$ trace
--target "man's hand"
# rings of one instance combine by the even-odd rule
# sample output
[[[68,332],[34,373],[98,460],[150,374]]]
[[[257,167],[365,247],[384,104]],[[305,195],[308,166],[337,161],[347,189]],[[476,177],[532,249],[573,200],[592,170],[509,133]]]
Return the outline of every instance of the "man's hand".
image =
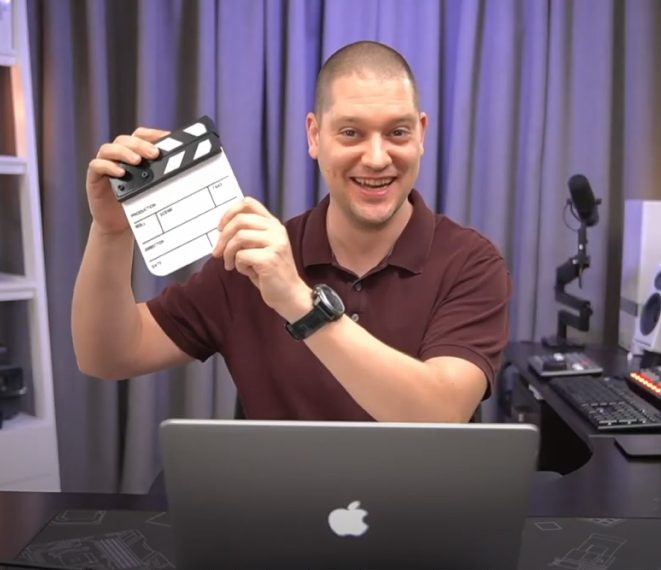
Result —
[[[96,157],[90,161],[87,172],[86,187],[89,206],[96,228],[105,234],[121,234],[129,228],[129,224],[122,207],[113,194],[108,177],[120,177],[124,175],[125,171],[117,162],[138,165],[143,158],[154,159],[159,156],[159,150],[151,143],[168,134],[168,131],[146,128],[137,128],[132,135],[120,135],[111,143],[104,144],[100,147]]]
[[[235,269],[248,277],[259,290],[265,303],[289,322],[294,322],[312,309],[311,290],[300,277],[296,268],[287,231],[283,224],[259,202],[249,197],[231,207],[222,218],[219,224],[220,238],[213,251],[213,256],[218,258],[223,257],[226,270]]]

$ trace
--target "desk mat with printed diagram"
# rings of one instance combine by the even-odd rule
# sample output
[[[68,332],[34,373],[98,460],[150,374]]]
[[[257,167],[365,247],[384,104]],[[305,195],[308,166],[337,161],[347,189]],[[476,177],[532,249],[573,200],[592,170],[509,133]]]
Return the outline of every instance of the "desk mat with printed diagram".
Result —
[[[18,556],[17,561],[38,565],[71,569],[82,568],[93,570],[166,569],[175,568],[171,525],[167,513],[147,511],[93,510],[69,510],[59,512]],[[661,519],[575,518],[528,518],[524,528],[519,570],[565,569],[580,570],[661,570]]]

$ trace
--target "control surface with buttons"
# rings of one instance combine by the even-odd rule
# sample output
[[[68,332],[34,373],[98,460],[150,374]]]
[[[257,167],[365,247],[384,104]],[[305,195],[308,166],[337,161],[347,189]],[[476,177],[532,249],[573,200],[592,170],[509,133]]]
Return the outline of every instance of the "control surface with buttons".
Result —
[[[530,366],[539,376],[544,377],[591,375],[599,375],[603,373],[603,368],[591,358],[580,352],[569,352],[565,353],[555,352],[557,353],[541,354],[530,357],[528,361]]]

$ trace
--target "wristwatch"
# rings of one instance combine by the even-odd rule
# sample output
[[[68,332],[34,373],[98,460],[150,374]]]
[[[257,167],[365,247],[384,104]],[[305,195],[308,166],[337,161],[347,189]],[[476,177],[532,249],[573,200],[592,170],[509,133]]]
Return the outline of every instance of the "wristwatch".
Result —
[[[339,319],[345,313],[345,307],[339,295],[330,287],[324,284],[319,284],[314,286],[312,291],[313,309],[300,319],[293,323],[286,323],[285,327],[292,337],[297,340],[303,340],[311,335],[326,324]]]

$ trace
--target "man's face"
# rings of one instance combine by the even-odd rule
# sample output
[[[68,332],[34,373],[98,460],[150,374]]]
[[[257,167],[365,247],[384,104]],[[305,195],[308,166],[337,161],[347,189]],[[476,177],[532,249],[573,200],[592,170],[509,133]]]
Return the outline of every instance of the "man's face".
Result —
[[[400,211],[410,192],[418,175],[427,121],[426,115],[416,110],[413,87],[405,75],[386,79],[370,74],[337,77],[330,86],[330,105],[319,117],[311,113],[307,115],[307,130],[310,156],[318,161],[321,172],[330,190],[332,205],[349,225],[365,228],[377,228],[383,226]]]

